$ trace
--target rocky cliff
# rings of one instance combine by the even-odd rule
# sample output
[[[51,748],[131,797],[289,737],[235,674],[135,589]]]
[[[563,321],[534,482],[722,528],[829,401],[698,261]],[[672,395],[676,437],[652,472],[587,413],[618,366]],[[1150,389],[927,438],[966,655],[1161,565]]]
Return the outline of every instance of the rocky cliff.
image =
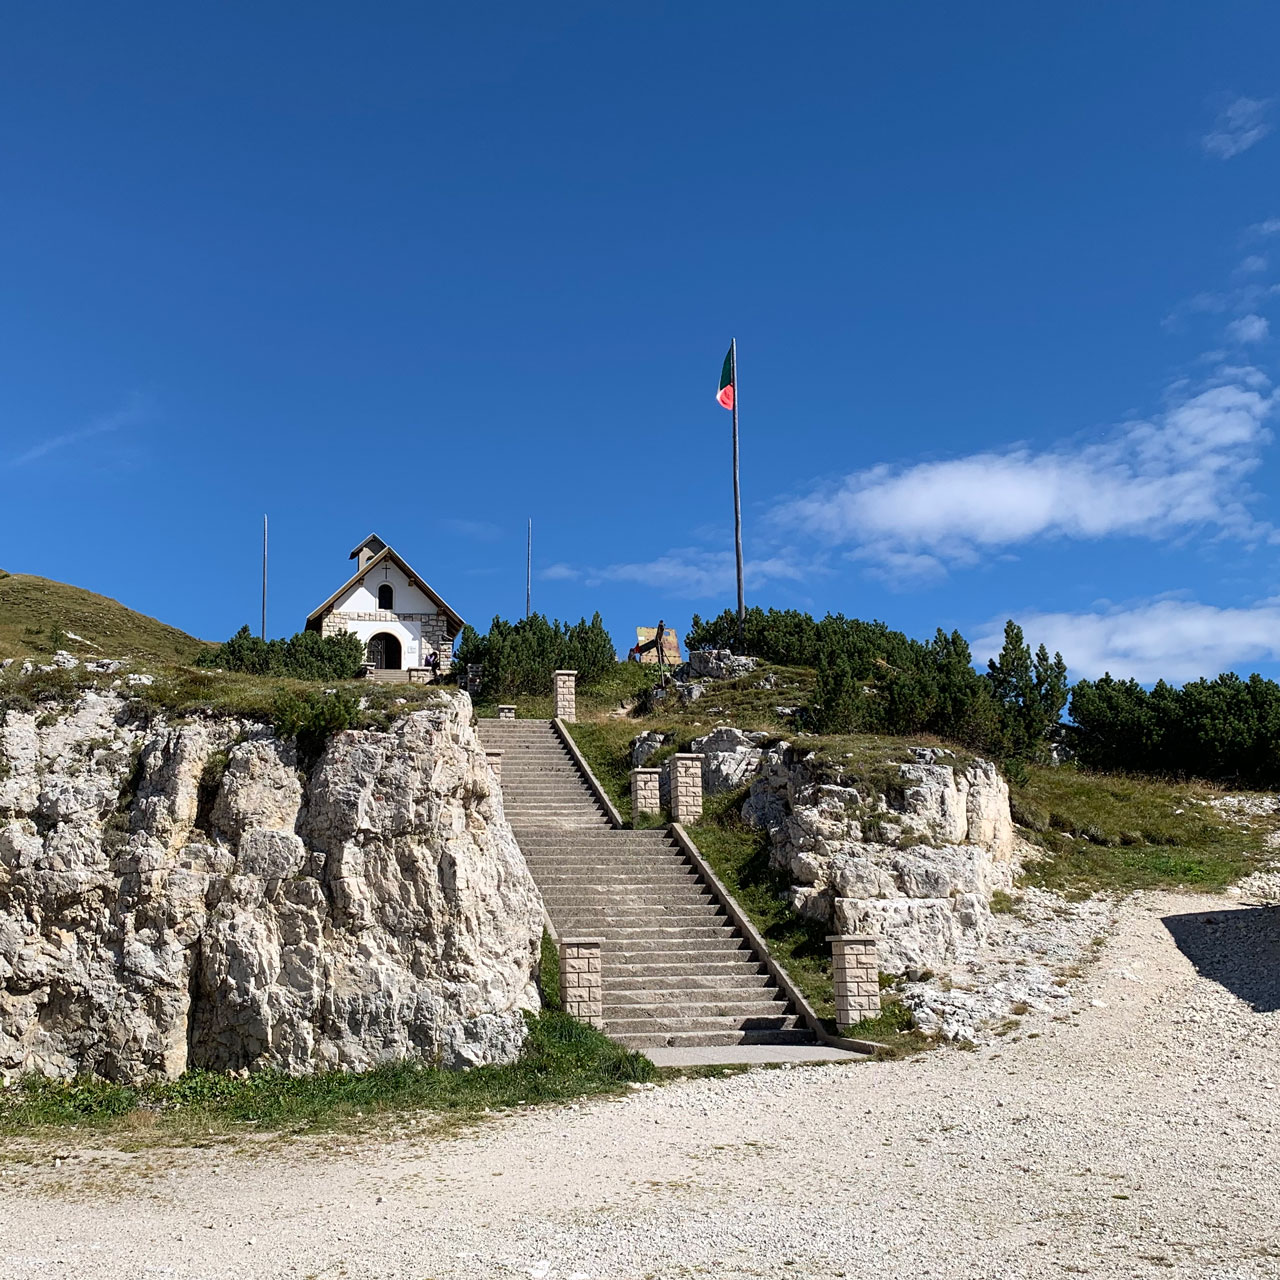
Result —
[[[66,1076],[88,1071],[120,1082],[175,1076],[188,1068],[364,1069],[388,1059],[416,1056],[454,1066],[510,1060],[525,1037],[522,1010],[538,1007],[534,973],[542,917],[541,900],[503,814],[501,796],[470,723],[467,695],[441,692],[439,707],[407,715],[386,732],[351,730],[334,735],[306,774],[299,770],[295,747],[262,725],[227,719],[144,723],[116,692],[89,690],[72,707],[7,713],[0,731],[0,1069]]]
[[[792,877],[792,907],[842,933],[876,934],[882,971],[913,974],[948,965],[963,941],[982,941],[989,925],[992,893],[1010,888],[1016,867],[1016,843],[1006,783],[988,761],[952,762],[950,751],[915,747],[912,761],[895,766],[881,783],[843,779],[838,768],[784,742],[765,752],[742,812],[746,822],[769,829],[772,861]]]

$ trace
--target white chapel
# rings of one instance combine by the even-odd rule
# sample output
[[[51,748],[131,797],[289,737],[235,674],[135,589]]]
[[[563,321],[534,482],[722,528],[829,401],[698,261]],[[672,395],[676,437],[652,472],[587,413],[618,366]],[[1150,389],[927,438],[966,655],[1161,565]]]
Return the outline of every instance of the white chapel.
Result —
[[[349,558],[358,561],[355,574],[306,618],[306,628],[326,636],[346,631],[356,634],[366,646],[366,662],[376,670],[422,670],[429,667],[431,653],[437,654],[441,674],[449,670],[454,640],[465,624],[463,620],[402,557],[376,535],[371,534],[352,551]]]

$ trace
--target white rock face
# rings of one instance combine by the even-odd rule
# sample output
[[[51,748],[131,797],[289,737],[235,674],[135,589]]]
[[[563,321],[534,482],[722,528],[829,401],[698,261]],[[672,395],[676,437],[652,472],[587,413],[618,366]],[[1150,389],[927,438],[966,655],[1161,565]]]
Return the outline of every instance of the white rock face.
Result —
[[[747,732],[731,727],[718,727],[712,733],[693,739],[689,751],[703,755],[703,787],[707,794],[731,790],[741,785],[756,773],[762,758],[761,744],[767,740],[768,735],[760,732]]]
[[[445,695],[440,707],[408,715],[387,732],[349,731],[335,736],[305,780],[292,747],[258,725],[215,719],[151,728],[129,719],[122,698],[90,692],[57,719],[9,712],[0,736],[0,864],[0,1069],[67,1077],[86,1071],[123,1082],[174,1076],[189,1068],[275,1067],[295,1073],[330,1067],[360,1069],[412,1055],[454,1066],[511,1060],[526,1035],[522,1011],[538,1007],[533,977],[542,918],[541,899],[516,845],[470,721],[470,699]]]
[[[678,677],[685,680],[734,678],[754,670],[758,664],[756,658],[734,655],[730,650],[694,650],[689,652],[687,662]]]
[[[993,764],[977,759],[962,769],[939,762],[950,754],[927,748],[913,750],[914,761],[897,766],[897,776],[883,791],[833,784],[809,756],[784,743],[767,750],[742,812],[745,820],[770,832],[772,863],[788,871],[793,881],[792,904],[798,912],[830,924],[838,932],[876,935],[882,971],[911,974],[948,965],[964,942],[981,942],[989,928],[991,894],[1011,887],[1016,865],[1016,843],[1006,784]]]

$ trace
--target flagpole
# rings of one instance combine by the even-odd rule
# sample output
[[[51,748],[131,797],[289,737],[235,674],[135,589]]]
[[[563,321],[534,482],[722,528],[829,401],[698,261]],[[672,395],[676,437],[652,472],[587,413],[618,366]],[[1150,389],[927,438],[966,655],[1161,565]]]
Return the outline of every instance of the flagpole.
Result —
[[[265,631],[267,600],[267,566],[268,534],[267,515],[264,513],[263,522],[262,582],[262,604],[260,637],[265,641]]]
[[[531,616],[531,552],[532,522],[530,517],[528,523],[526,576],[526,620]]]
[[[733,447],[733,474],[737,587],[738,644],[740,654],[745,654],[745,608],[744,597],[742,535],[739,468],[739,435],[738,412],[739,391],[736,355],[736,337],[731,342],[733,381],[732,423]]]

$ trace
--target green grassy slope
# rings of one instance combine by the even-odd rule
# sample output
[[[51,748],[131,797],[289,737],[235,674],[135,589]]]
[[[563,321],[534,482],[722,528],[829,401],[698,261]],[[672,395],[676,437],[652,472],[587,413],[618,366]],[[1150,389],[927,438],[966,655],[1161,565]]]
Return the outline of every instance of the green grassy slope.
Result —
[[[77,587],[30,575],[0,573],[0,657],[48,656],[59,645],[80,656],[132,657],[149,661],[187,664],[204,646],[204,642],[162,622],[132,610],[114,600]],[[82,637],[82,641],[71,640],[69,633]]]

